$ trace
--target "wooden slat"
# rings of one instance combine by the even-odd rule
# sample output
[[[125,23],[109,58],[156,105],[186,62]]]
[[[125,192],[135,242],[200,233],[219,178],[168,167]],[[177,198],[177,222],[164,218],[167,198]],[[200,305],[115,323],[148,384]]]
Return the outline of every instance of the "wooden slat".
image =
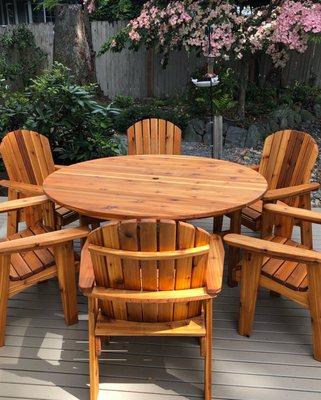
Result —
[[[95,332],[97,336],[108,336],[112,335],[121,336],[129,336],[133,335],[138,336],[142,335],[143,336],[204,336],[205,330],[203,319],[201,317],[184,321],[168,323],[145,323],[135,324],[134,322],[110,320],[102,320],[97,323]]]
[[[156,220],[141,220],[140,225],[140,250],[144,252],[153,252],[157,251],[157,225]],[[151,260],[149,261],[141,261],[141,266],[142,288],[143,291],[157,291],[158,287],[158,275],[157,260]],[[143,320],[146,322],[157,322],[158,318],[158,304],[143,304],[142,308],[143,314]]]
[[[122,221],[119,227],[119,231],[120,243],[121,249],[125,250],[136,251],[139,249],[139,244],[137,235],[137,221]],[[141,283],[139,262],[135,260],[124,259],[122,262],[124,278],[124,289],[141,290]],[[128,316],[129,320],[136,321],[142,321],[142,306],[138,304],[127,304],[127,308]]]
[[[209,255],[207,252],[206,254],[198,256],[193,257],[193,261],[191,281],[190,288],[197,288],[205,286],[206,280],[206,272],[208,265],[208,261]],[[210,242],[210,237],[209,233],[204,230],[200,228],[195,228],[195,239],[194,246],[198,247],[201,246],[208,246]],[[194,301],[189,303],[188,308],[188,318],[191,318],[201,313],[201,303],[200,303]]]
[[[98,255],[91,251],[91,256],[93,264],[96,284],[100,286],[109,287],[109,279],[107,269],[106,257]],[[90,243],[93,243],[97,245],[103,245],[103,239],[102,232],[99,228],[90,234]],[[108,301],[103,301],[105,302],[101,302],[101,307],[104,314],[112,318],[114,317],[112,303]]]
[[[108,271],[109,284],[111,288],[120,289],[124,289],[124,277],[123,273],[121,260],[117,257],[113,257],[112,255],[109,255],[107,261],[107,273]],[[120,249],[119,233],[118,232],[119,226],[119,222],[111,222],[102,229],[103,241],[104,246],[111,247],[115,249]],[[127,308],[125,304],[116,301],[112,303],[112,305],[115,319],[120,319],[127,320]]]
[[[157,319],[157,307],[158,303],[177,303],[194,301],[192,302],[198,305],[200,300],[205,300],[211,298],[207,292],[205,287],[199,287],[191,289],[168,291],[145,291],[123,290],[100,287],[96,286],[91,292],[90,296],[101,300],[107,300],[142,304],[143,310],[143,320],[146,322],[153,322],[152,319]],[[197,315],[201,314],[200,310],[196,308]]]
[[[135,147],[136,153],[134,154],[143,154],[143,132],[141,120],[134,125],[135,133]]]
[[[162,220],[159,224],[159,251],[170,251],[176,249],[176,222],[167,220]],[[165,260],[159,262],[159,290],[174,290],[175,286],[175,260]],[[158,322],[172,321],[173,317],[173,304],[160,304],[158,307]]]
[[[166,124],[166,135],[165,140],[166,140],[165,144],[165,148],[166,154],[174,154],[174,126],[171,122],[167,121]]]
[[[209,244],[204,245],[195,247],[189,249],[169,251],[136,251],[129,251],[99,246],[94,245],[90,245],[89,248],[94,251],[98,254],[103,255],[110,255],[115,257],[124,258],[135,260],[150,261],[162,260],[171,259],[179,259],[194,256],[198,256],[203,255],[208,253],[209,249]]]
[[[191,287],[192,268],[193,262],[193,257],[189,257],[191,258],[179,259],[176,262],[175,290],[183,289],[187,289]],[[194,246],[195,238],[195,231],[194,227],[190,225],[183,222],[178,222],[177,231],[177,243],[178,249],[185,249],[190,248]],[[181,304],[176,304],[174,307],[174,311],[173,320],[182,320],[188,317],[188,303],[183,303]]]

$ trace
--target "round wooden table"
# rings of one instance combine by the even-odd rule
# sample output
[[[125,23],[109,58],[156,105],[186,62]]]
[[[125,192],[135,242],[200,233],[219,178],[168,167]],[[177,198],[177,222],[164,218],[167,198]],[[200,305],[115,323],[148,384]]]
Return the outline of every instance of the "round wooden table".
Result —
[[[264,177],[248,167],[226,161],[207,158],[184,156],[154,155],[139,155],[135,156],[121,156],[88,161],[65,167],[53,173],[45,179],[43,186],[45,193],[55,202],[69,209],[91,217],[102,219],[157,218],[164,218],[178,220],[185,220],[224,215],[240,209],[256,201],[263,196],[267,189],[267,183]]]

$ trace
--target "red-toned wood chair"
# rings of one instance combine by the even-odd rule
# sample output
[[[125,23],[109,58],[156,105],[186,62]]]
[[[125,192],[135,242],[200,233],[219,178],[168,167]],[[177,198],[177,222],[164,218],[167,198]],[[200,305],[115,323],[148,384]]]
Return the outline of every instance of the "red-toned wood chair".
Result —
[[[39,222],[35,225],[28,225],[25,229],[3,239],[0,243],[0,346],[4,346],[6,325],[7,305],[8,299],[31,286],[54,277],[58,277],[65,319],[67,326],[78,322],[77,300],[77,294],[75,276],[75,262],[73,244],[73,240],[85,238],[89,231],[87,227],[72,228],[56,231],[52,231]],[[48,205],[49,200],[45,195],[14,200],[0,204],[0,213],[16,211],[23,209]]]
[[[311,229],[311,222],[321,224],[321,214],[313,211],[277,204],[268,204],[263,206],[262,227],[263,239],[259,239],[236,234],[229,234],[224,237],[225,242],[229,245],[244,251],[243,259],[236,270],[236,278],[241,284],[239,330],[240,335],[248,336],[251,334],[256,305],[258,288],[262,287],[284,296],[296,302],[309,310],[311,315],[314,355],[315,360],[321,361],[321,253],[311,250],[304,243],[304,239],[299,243],[292,241],[292,232],[295,221],[299,221],[304,227],[303,231]]]
[[[186,223],[167,220],[130,220],[121,222],[115,221],[95,230],[90,234],[82,252],[79,285],[88,298],[89,306],[90,394],[91,400],[97,400],[99,388],[99,376],[98,357],[100,353],[100,341],[101,337],[120,336],[192,336],[199,337],[201,342],[201,353],[205,358],[205,400],[211,400],[212,317],[212,302],[221,290],[224,256],[224,251],[221,238],[217,235],[212,236],[203,230]]]
[[[177,155],[181,154],[181,135],[182,137],[181,129],[176,126],[172,122],[161,119],[152,118],[150,119],[146,119],[136,122],[135,124],[128,128],[127,132],[128,142],[128,155],[151,154],[160,154]]]
[[[243,209],[241,213],[235,213],[231,216],[231,232],[237,233],[241,233],[241,224],[252,230],[257,231],[261,231],[262,209],[264,203],[272,203],[280,201],[291,206],[307,209],[311,209],[311,192],[318,189],[320,185],[311,181],[311,176],[318,154],[318,148],[316,143],[312,137],[304,132],[292,130],[285,130],[273,134],[267,137],[264,144],[261,160],[259,165],[252,167],[265,177],[268,183],[268,190],[261,200]],[[229,265],[228,279],[230,286],[234,285],[233,269],[237,263],[237,258],[232,250]],[[305,245],[312,247],[312,236],[310,231],[303,231]],[[303,230],[305,225],[298,223]]]
[[[54,164],[52,154],[48,138],[36,132],[25,130],[16,130],[5,135],[0,145],[0,152],[10,181],[4,180],[0,181],[0,185],[8,187],[8,196],[9,200],[41,194],[43,194],[42,185],[45,178],[56,170],[62,167]],[[79,218],[78,214],[58,205],[55,205],[53,228],[60,229],[64,226],[69,224]],[[19,212],[13,210],[8,216],[8,236],[18,231],[18,223],[25,220],[25,216],[23,210]]]

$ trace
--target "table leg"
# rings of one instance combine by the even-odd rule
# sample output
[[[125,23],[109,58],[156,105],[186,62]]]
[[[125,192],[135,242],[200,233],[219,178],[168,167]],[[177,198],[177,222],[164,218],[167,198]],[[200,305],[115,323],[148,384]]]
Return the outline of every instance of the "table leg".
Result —
[[[218,216],[213,218],[213,233],[221,233],[222,231],[223,220],[223,216]]]
[[[228,286],[233,287],[237,286],[237,282],[235,278],[235,268],[238,263],[240,259],[240,251],[239,249],[230,247],[229,249],[228,266]],[[230,214],[231,221],[230,224],[230,232],[240,234],[241,232],[241,214],[242,210],[238,210]]]

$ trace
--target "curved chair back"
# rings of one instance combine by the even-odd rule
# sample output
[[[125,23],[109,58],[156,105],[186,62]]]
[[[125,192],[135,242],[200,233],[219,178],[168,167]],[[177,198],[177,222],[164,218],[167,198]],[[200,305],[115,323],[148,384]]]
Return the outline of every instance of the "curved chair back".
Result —
[[[267,137],[265,141],[259,168],[259,172],[266,178],[270,189],[274,189],[294,186],[310,182],[311,174],[318,155],[318,147],[314,139],[308,133],[292,130],[283,130],[275,133]]]
[[[0,151],[10,180],[18,182],[40,185],[42,185],[45,178],[50,174],[55,171],[54,162],[48,138],[36,132],[25,130],[17,130],[8,133],[3,139],[0,146]]]
[[[152,118],[150,119],[145,119],[137,122],[127,130],[128,144],[128,155],[151,154],[160,154],[177,155],[181,154],[181,129],[176,126],[172,122],[161,119]]]
[[[109,289],[108,296],[114,300],[99,300],[102,313],[113,319],[143,322],[163,322],[180,321],[200,315],[202,306],[203,295],[195,296],[198,287],[201,291],[206,285],[206,273],[209,254],[210,234],[203,230],[186,223],[169,220],[157,220],[140,220],[114,221],[90,233],[88,240],[94,272],[96,285],[95,290],[102,288]],[[153,302],[148,303],[148,299],[140,303],[139,298],[133,303],[133,297],[144,295],[153,297]],[[170,300],[184,293],[184,301],[176,302]],[[166,301],[160,298],[158,303],[153,296],[168,296]],[[117,301],[117,296],[123,297],[121,301]],[[123,301],[127,298],[132,298],[130,302]],[[118,289],[113,295],[112,289]]]

